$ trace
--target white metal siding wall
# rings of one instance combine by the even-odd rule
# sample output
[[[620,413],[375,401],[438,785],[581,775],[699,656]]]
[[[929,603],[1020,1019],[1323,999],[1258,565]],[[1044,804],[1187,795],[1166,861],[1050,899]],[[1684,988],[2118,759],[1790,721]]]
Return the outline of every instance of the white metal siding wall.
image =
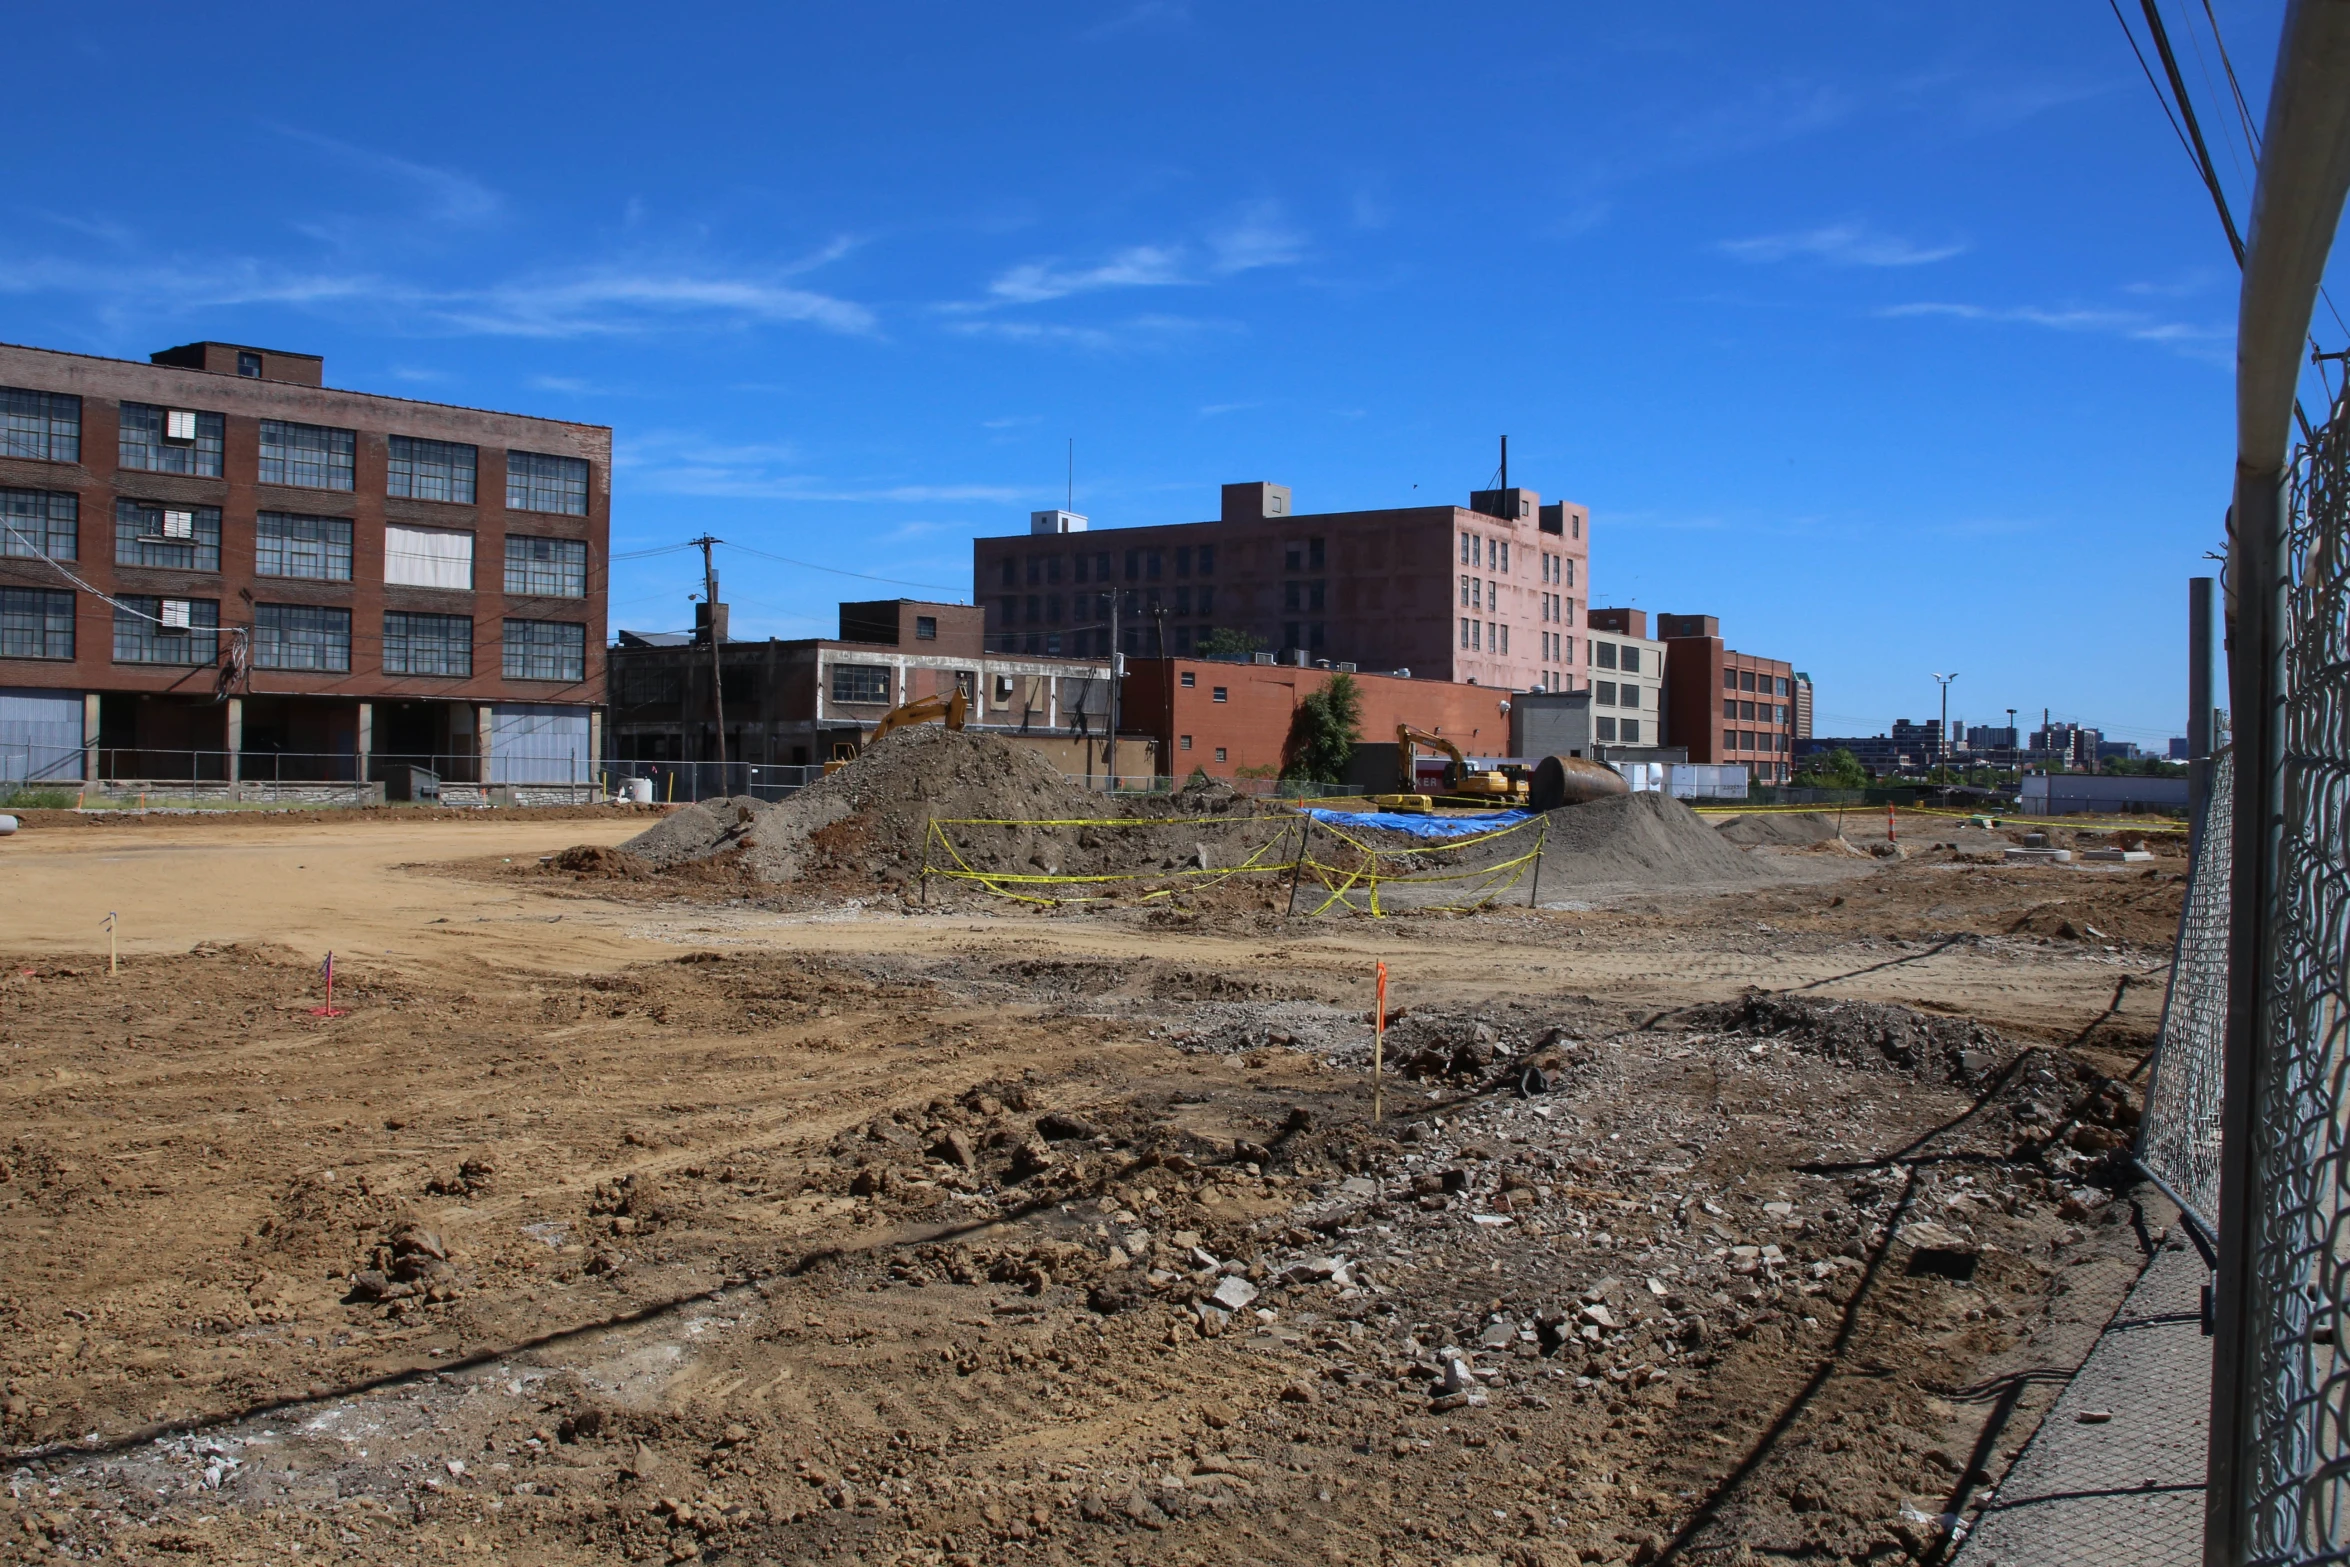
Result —
[[[587,781],[594,776],[595,763],[590,744],[590,708],[545,704],[498,704],[491,708],[489,784],[564,784]]]
[[[83,773],[83,693],[29,689],[0,689],[0,780],[78,779]]]

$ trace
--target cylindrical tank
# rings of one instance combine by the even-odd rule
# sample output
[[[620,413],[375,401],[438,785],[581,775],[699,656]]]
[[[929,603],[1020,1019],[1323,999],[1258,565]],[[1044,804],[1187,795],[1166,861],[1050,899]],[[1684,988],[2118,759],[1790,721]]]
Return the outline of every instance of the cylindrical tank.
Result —
[[[1538,812],[1630,792],[1628,784],[1618,773],[1603,764],[1582,758],[1553,755],[1543,757],[1534,767],[1528,804]]]

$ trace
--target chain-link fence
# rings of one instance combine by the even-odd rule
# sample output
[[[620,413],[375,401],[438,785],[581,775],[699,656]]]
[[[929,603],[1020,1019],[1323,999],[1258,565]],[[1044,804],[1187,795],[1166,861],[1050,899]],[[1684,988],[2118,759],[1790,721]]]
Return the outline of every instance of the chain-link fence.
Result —
[[[2350,402],[2340,401],[2294,468],[2278,640],[2281,651],[2275,815],[2266,835],[2272,869],[2254,1037],[2262,1058],[2249,1108],[2250,1215],[2245,1243],[2240,1366],[2247,1394],[2235,1445],[2243,1513],[2243,1560],[2264,1564],[2350,1561],[2350,1371],[2340,1342],[2350,1315],[2350,1008],[2344,992],[2350,961],[2350,553]],[[2243,809],[2263,807],[2255,791],[2245,789]]]
[[[2180,1207],[2208,1260],[2216,1255],[2221,1153],[2221,1109],[2229,975],[2228,953],[2232,867],[2233,759],[2224,751],[2211,765],[2209,790],[2196,829],[2195,848],[2137,1151],[2138,1164]]]

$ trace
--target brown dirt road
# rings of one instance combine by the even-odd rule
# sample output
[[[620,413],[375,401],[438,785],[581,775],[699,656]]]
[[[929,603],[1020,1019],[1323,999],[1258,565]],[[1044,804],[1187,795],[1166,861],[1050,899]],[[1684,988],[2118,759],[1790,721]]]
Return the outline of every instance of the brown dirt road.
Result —
[[[1735,894],[1376,922],[1158,913],[945,915],[688,900],[549,874],[540,857],[643,824],[458,817],[359,825],[155,820],[0,841],[0,1044],[9,1141],[0,1153],[0,1428],[19,1465],[0,1555],[105,1548],[136,1559],[439,1559],[991,1562],[1078,1560],[1906,1561],[1936,1550],[1933,1517],[1995,1476],[2046,1399],[1988,1431],[1986,1386],[2081,1351],[2134,1265],[2133,1210],[2084,1185],[2132,1112],[2123,1074],[2152,1033],[2177,866],[2068,871],[1782,855],[1789,878]],[[1395,974],[1390,1121],[1370,1127],[1364,1018],[1375,957]],[[1795,1014],[1662,1016],[1758,988],[1793,994]],[[347,1017],[314,1018],[316,957],[332,948]],[[121,913],[125,972],[109,979],[97,919]],[[1913,1013],[1802,1010],[1804,998],[1897,1003]],[[1944,1252],[1967,1258],[1964,1281],[1919,1266]],[[1551,1092],[1506,1093],[1531,1063]]]

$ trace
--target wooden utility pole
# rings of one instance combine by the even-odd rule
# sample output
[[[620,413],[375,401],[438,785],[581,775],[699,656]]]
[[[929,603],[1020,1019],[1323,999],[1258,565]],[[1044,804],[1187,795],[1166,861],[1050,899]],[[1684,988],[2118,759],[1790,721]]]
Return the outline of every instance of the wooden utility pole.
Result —
[[[724,542],[706,534],[689,542],[701,549],[705,568],[705,622],[708,632],[711,651],[716,742],[716,759],[720,767],[719,782],[721,793],[725,792],[727,755],[724,719],[717,576],[714,569],[711,552],[714,545]]]

